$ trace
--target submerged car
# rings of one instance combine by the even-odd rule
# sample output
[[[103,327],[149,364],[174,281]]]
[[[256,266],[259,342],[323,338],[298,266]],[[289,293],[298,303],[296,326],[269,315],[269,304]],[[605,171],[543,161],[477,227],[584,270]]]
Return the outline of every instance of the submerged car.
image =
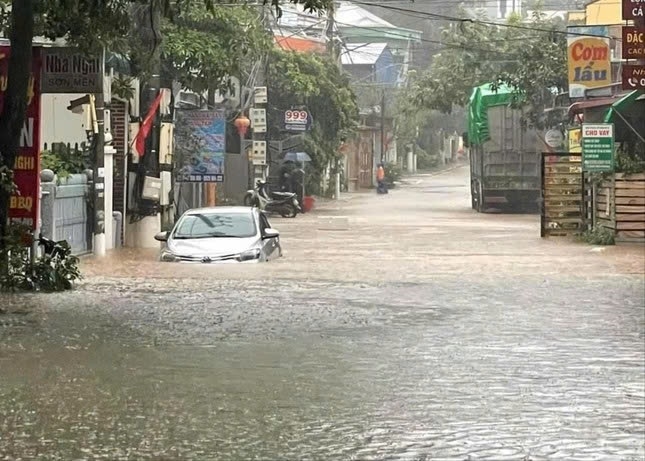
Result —
[[[183,214],[170,232],[163,232],[156,235],[154,239],[165,243],[160,254],[160,261],[171,262],[209,263],[230,262],[252,263],[268,261],[282,256],[279,232],[271,227],[267,218],[260,209],[248,207],[227,207],[223,206],[190,210]]]

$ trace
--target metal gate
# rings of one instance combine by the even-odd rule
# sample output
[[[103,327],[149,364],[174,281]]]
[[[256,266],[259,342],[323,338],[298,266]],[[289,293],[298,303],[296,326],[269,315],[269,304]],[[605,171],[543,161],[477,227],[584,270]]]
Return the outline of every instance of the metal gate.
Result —
[[[86,175],[80,174],[74,174],[59,183],[42,181],[43,198],[41,207],[42,227],[41,231],[45,237],[55,240],[66,240],[70,245],[74,254],[83,254],[91,251],[91,223],[88,197],[90,189],[90,184]]]

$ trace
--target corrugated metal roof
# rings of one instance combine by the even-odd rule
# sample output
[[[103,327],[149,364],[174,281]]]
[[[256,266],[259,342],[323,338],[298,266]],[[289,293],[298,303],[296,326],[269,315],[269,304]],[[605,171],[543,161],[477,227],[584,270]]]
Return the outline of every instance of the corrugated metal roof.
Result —
[[[374,65],[387,47],[387,43],[374,43],[366,44],[353,43],[345,45],[346,49],[341,56],[342,65]]]

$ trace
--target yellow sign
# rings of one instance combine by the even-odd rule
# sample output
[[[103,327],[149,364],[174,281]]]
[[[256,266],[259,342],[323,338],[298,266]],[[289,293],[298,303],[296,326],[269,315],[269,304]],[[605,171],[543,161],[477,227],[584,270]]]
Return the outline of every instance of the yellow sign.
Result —
[[[568,70],[569,92],[571,98],[579,98],[584,97],[585,90],[610,85],[612,82],[610,51],[609,39],[597,37],[575,36],[568,38]]]
[[[582,136],[582,132],[581,128],[570,128],[568,131],[568,149],[569,153],[581,153],[582,151],[581,140]]]

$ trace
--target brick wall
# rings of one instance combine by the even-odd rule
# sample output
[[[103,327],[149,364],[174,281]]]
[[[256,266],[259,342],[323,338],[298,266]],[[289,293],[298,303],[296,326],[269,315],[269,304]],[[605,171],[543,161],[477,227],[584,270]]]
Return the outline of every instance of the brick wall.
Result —
[[[126,182],[125,171],[127,152],[126,127],[127,107],[127,103],[114,99],[111,101],[111,126],[113,138],[113,145],[116,150],[116,154],[114,154],[113,199],[113,210],[125,214],[124,204],[125,200],[125,186]]]

